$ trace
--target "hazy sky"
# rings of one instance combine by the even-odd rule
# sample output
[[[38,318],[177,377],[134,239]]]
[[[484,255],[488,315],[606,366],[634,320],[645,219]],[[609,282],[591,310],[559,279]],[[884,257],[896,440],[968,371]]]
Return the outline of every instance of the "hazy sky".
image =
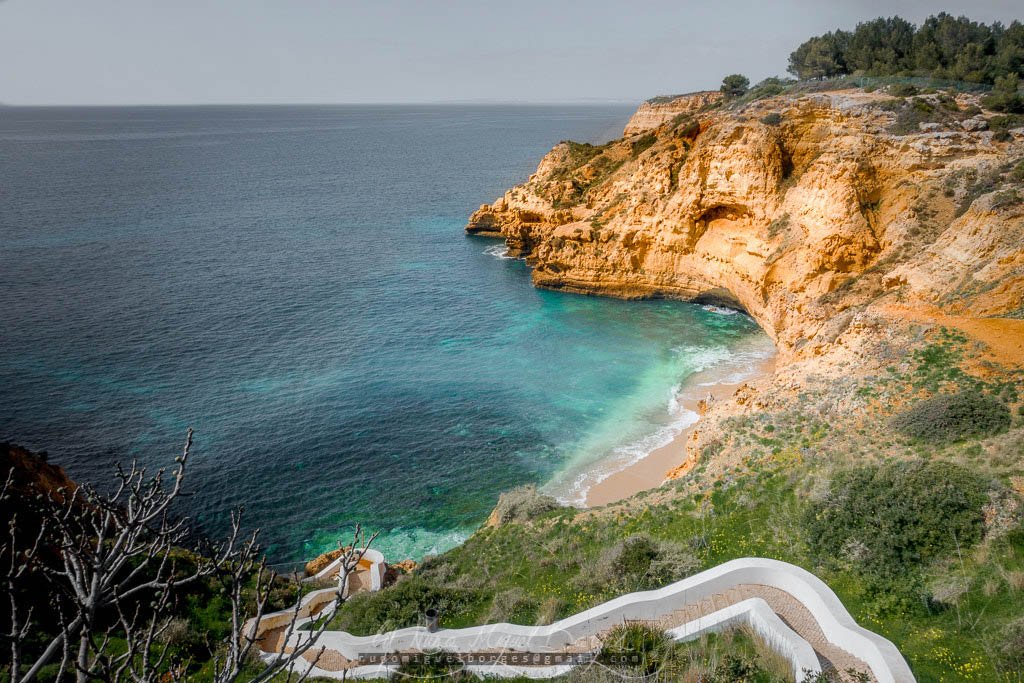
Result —
[[[915,22],[943,10],[985,21],[1024,19],[1022,0],[932,2],[909,0],[838,2],[827,0],[692,0],[609,2],[449,0],[445,2],[389,0],[0,0],[0,102],[11,104],[252,103],[499,101],[559,102],[601,100],[639,101],[650,96],[716,87],[725,73],[743,72],[753,80],[784,73],[788,53],[804,38],[838,27],[851,28],[860,20],[897,13]]]

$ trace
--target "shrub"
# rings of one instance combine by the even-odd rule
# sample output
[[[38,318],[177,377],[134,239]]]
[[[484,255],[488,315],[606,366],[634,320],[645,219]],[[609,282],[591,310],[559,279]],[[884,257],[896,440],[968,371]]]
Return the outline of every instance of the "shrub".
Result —
[[[786,230],[787,230],[790,224],[790,217],[789,213],[784,213],[769,224],[768,229],[769,238],[774,238]]]
[[[716,666],[711,676],[709,683],[755,683],[766,679],[766,673],[758,662],[739,655],[727,654]]]
[[[1005,190],[997,193],[992,197],[991,201],[990,208],[995,211],[1011,207],[1019,206],[1021,202],[1021,198],[1015,190]]]
[[[917,95],[919,92],[918,88],[913,85],[904,83],[896,83],[887,87],[887,93],[895,97],[909,97]]]
[[[1008,74],[996,79],[992,93],[982,98],[982,103],[985,107],[994,111],[1013,113],[1024,113],[1024,99],[1018,91],[1019,85],[1019,77],[1015,74]]]
[[[1015,182],[1024,182],[1024,160],[1022,160],[1014,167],[1010,173],[1010,178]]]
[[[911,99],[905,101],[897,111],[897,116],[895,122],[888,130],[897,135],[904,135],[919,132],[921,123],[931,122],[946,123],[956,118],[950,111],[938,108],[924,99]]]
[[[599,592],[618,592],[650,589],[663,586],[689,575],[699,567],[699,562],[689,549],[679,544],[665,541],[656,541],[645,535],[639,534],[630,537],[605,550],[598,559],[591,571],[579,576],[577,582],[582,588]]]
[[[1024,618],[1020,618],[1006,625],[1003,631],[999,648],[1000,659],[1005,668],[1018,671],[1024,670]]]
[[[782,120],[782,116],[778,113],[773,112],[766,115],[760,119],[761,123],[770,126],[777,126],[781,124]]]
[[[700,125],[698,121],[692,119],[688,114],[680,115],[684,118],[679,124],[675,126],[675,132],[677,136],[684,138],[696,138],[700,133]]]
[[[824,562],[844,557],[860,570],[879,576],[899,575],[923,563],[959,548],[966,548],[980,539],[983,531],[983,507],[987,500],[987,482],[979,475],[959,465],[945,462],[901,461],[843,471],[835,477],[826,496],[819,502],[812,502],[804,516],[804,531],[815,555]]]
[[[1009,141],[1012,137],[1009,131],[1014,128],[1024,126],[1024,116],[1017,114],[1009,114],[1005,115],[995,116],[988,120],[990,130],[993,131],[993,140],[1000,141]]]
[[[536,605],[533,600],[528,597],[523,589],[519,587],[514,587],[496,594],[493,599],[491,607],[486,617],[486,623],[508,622],[513,623],[527,623],[532,620],[536,610]]]
[[[787,90],[787,83],[778,78],[770,77],[755,85],[748,93],[746,99],[753,101],[781,94]]]
[[[631,142],[631,156],[635,158],[655,144],[657,138],[654,133],[646,133]]]
[[[622,667],[640,672],[644,675],[651,675],[660,670],[672,645],[665,632],[640,622],[615,626],[602,640],[602,646],[597,656],[597,661],[607,666]]]
[[[500,525],[515,521],[519,522],[532,520],[543,514],[560,508],[559,503],[552,497],[539,493],[534,485],[528,485],[515,488],[501,494],[492,515],[492,519]]]
[[[476,591],[452,588],[436,584],[419,576],[413,575],[393,586],[375,593],[362,593],[354,595],[345,605],[332,626],[359,635],[365,635],[419,624],[426,610],[433,608],[440,612],[441,618],[462,612],[478,601],[479,597]]]
[[[1006,430],[1011,424],[1011,413],[1009,407],[996,397],[971,391],[962,391],[956,394],[941,394],[918,402],[905,412],[895,417],[890,424],[901,433],[911,438],[935,444],[959,441],[968,438],[994,436]]]

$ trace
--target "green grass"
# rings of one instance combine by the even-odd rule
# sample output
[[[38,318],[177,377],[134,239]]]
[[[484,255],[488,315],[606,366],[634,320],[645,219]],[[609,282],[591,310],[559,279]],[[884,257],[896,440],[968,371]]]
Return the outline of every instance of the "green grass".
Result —
[[[991,654],[997,651],[1003,626],[1023,611],[1018,606],[1024,599],[1024,532],[1019,529],[1010,534],[915,567],[889,581],[884,592],[875,592],[879,584],[866,581],[863,570],[850,562],[816,563],[801,520],[809,506],[799,484],[817,476],[813,468],[801,471],[781,465],[715,488],[710,495],[693,496],[627,511],[597,515],[561,511],[529,524],[516,523],[478,532],[462,546],[425,564],[415,581],[456,586],[471,586],[476,599],[451,604],[442,611],[442,624],[450,629],[484,622],[494,596],[515,587],[537,608],[519,613],[517,623],[537,623],[543,605],[548,604],[551,616],[564,617],[614,597],[614,591],[576,589],[576,580],[598,562],[602,551],[641,531],[656,539],[689,545],[704,569],[741,556],[773,557],[815,570],[838,594],[859,622],[895,641],[909,659],[920,680],[1008,680]],[[931,601],[928,585],[951,572],[961,573],[968,588],[954,608]],[[345,611],[383,602],[399,586],[345,606]]]
[[[425,562],[410,581],[467,592],[471,599],[454,601],[441,611],[442,626],[453,628],[493,621],[499,614],[518,624],[549,623],[650,583],[593,579],[610,568],[635,578],[646,576],[657,547],[693,560],[680,571],[691,574],[738,557],[759,556],[791,562],[814,571],[833,588],[859,623],[896,642],[921,681],[1022,681],[1005,650],[1008,624],[1024,616],[1024,531],[1006,482],[1024,473],[1020,408],[1015,406],[1012,431],[927,449],[885,427],[894,404],[939,392],[978,389],[1016,403],[1018,374],[990,373],[984,380],[971,368],[978,364],[971,343],[956,331],[932,330],[876,377],[826,382],[823,389],[811,382],[791,410],[727,419],[723,438],[706,446],[720,457],[741,452],[745,456],[702,487],[687,479],[635,497],[626,504],[590,512],[561,508],[479,531],[461,546]],[[884,477],[867,479],[864,513],[837,523],[865,526],[855,533],[869,534],[879,504],[895,511],[885,542],[910,545],[899,549],[900,572],[882,572],[857,554],[831,551],[807,520],[842,472],[895,459],[918,461],[916,473],[905,482],[916,492],[911,496]],[[857,397],[866,403],[857,415],[842,413],[823,418],[812,407],[837,395]],[[965,488],[952,485],[951,472],[966,477],[974,488],[954,505],[960,512],[947,514],[949,496]],[[342,612],[387,602],[389,589],[346,605]],[[649,539],[625,555],[620,551],[636,538]],[[925,524],[916,531],[902,531],[906,523]],[[362,621],[363,633],[380,625]],[[336,624],[352,623],[343,613]]]

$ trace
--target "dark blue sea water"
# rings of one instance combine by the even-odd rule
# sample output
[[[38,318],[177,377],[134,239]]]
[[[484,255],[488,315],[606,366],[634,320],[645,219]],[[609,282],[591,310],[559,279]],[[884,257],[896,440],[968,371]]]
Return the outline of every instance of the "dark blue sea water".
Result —
[[[137,458],[152,466],[171,463],[189,425],[197,431],[188,508],[212,534],[222,530],[228,509],[244,504],[276,560],[299,559],[331,546],[356,521],[383,533],[379,546],[392,558],[435,552],[454,545],[485,518],[500,491],[529,481],[544,484],[567,499],[578,494],[566,472],[638,458],[687,420],[673,404],[674,391],[695,369],[724,362],[741,365],[767,348],[750,319],[674,302],[630,303],[534,290],[524,263],[501,258],[495,242],[463,236],[467,214],[530,174],[542,154],[561,138],[596,141],[617,137],[630,111],[624,107],[411,106],[407,107],[0,108],[0,438],[44,450],[78,480],[107,483],[111,460]]]

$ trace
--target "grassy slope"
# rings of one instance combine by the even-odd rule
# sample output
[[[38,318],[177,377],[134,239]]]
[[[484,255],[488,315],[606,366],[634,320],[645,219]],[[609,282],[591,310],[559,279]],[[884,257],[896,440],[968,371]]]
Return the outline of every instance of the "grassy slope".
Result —
[[[856,560],[817,557],[802,518],[826,488],[834,470],[873,460],[922,458],[960,462],[1006,489],[1020,481],[1024,431],[1017,407],[1009,433],[943,445],[926,445],[903,438],[886,427],[888,408],[902,397],[965,389],[987,391],[1019,407],[1015,388],[1022,374],[978,362],[967,339],[942,329],[926,338],[882,376],[858,380],[852,391],[863,399],[865,408],[845,421],[809,418],[820,395],[812,387],[790,411],[733,419],[730,438],[720,449],[745,454],[744,462],[710,485],[702,481],[699,469],[689,478],[597,511],[557,510],[528,521],[482,529],[461,546],[429,562],[399,586],[352,601],[335,625],[361,633],[414,623],[417,600],[442,605],[444,626],[456,627],[501,620],[527,624],[552,621],[631,590],[649,587],[641,579],[594,589],[593,575],[607,549],[637,533],[689,547],[703,569],[743,555],[777,558],[812,569],[835,590],[859,623],[888,637],[900,647],[921,681],[1022,681],[1000,650],[1006,623],[1024,616],[1024,531],[1015,517],[1012,530],[999,534],[990,530],[983,542],[900,572],[894,578],[878,579]],[[941,604],[934,598],[950,585],[960,586]]]

